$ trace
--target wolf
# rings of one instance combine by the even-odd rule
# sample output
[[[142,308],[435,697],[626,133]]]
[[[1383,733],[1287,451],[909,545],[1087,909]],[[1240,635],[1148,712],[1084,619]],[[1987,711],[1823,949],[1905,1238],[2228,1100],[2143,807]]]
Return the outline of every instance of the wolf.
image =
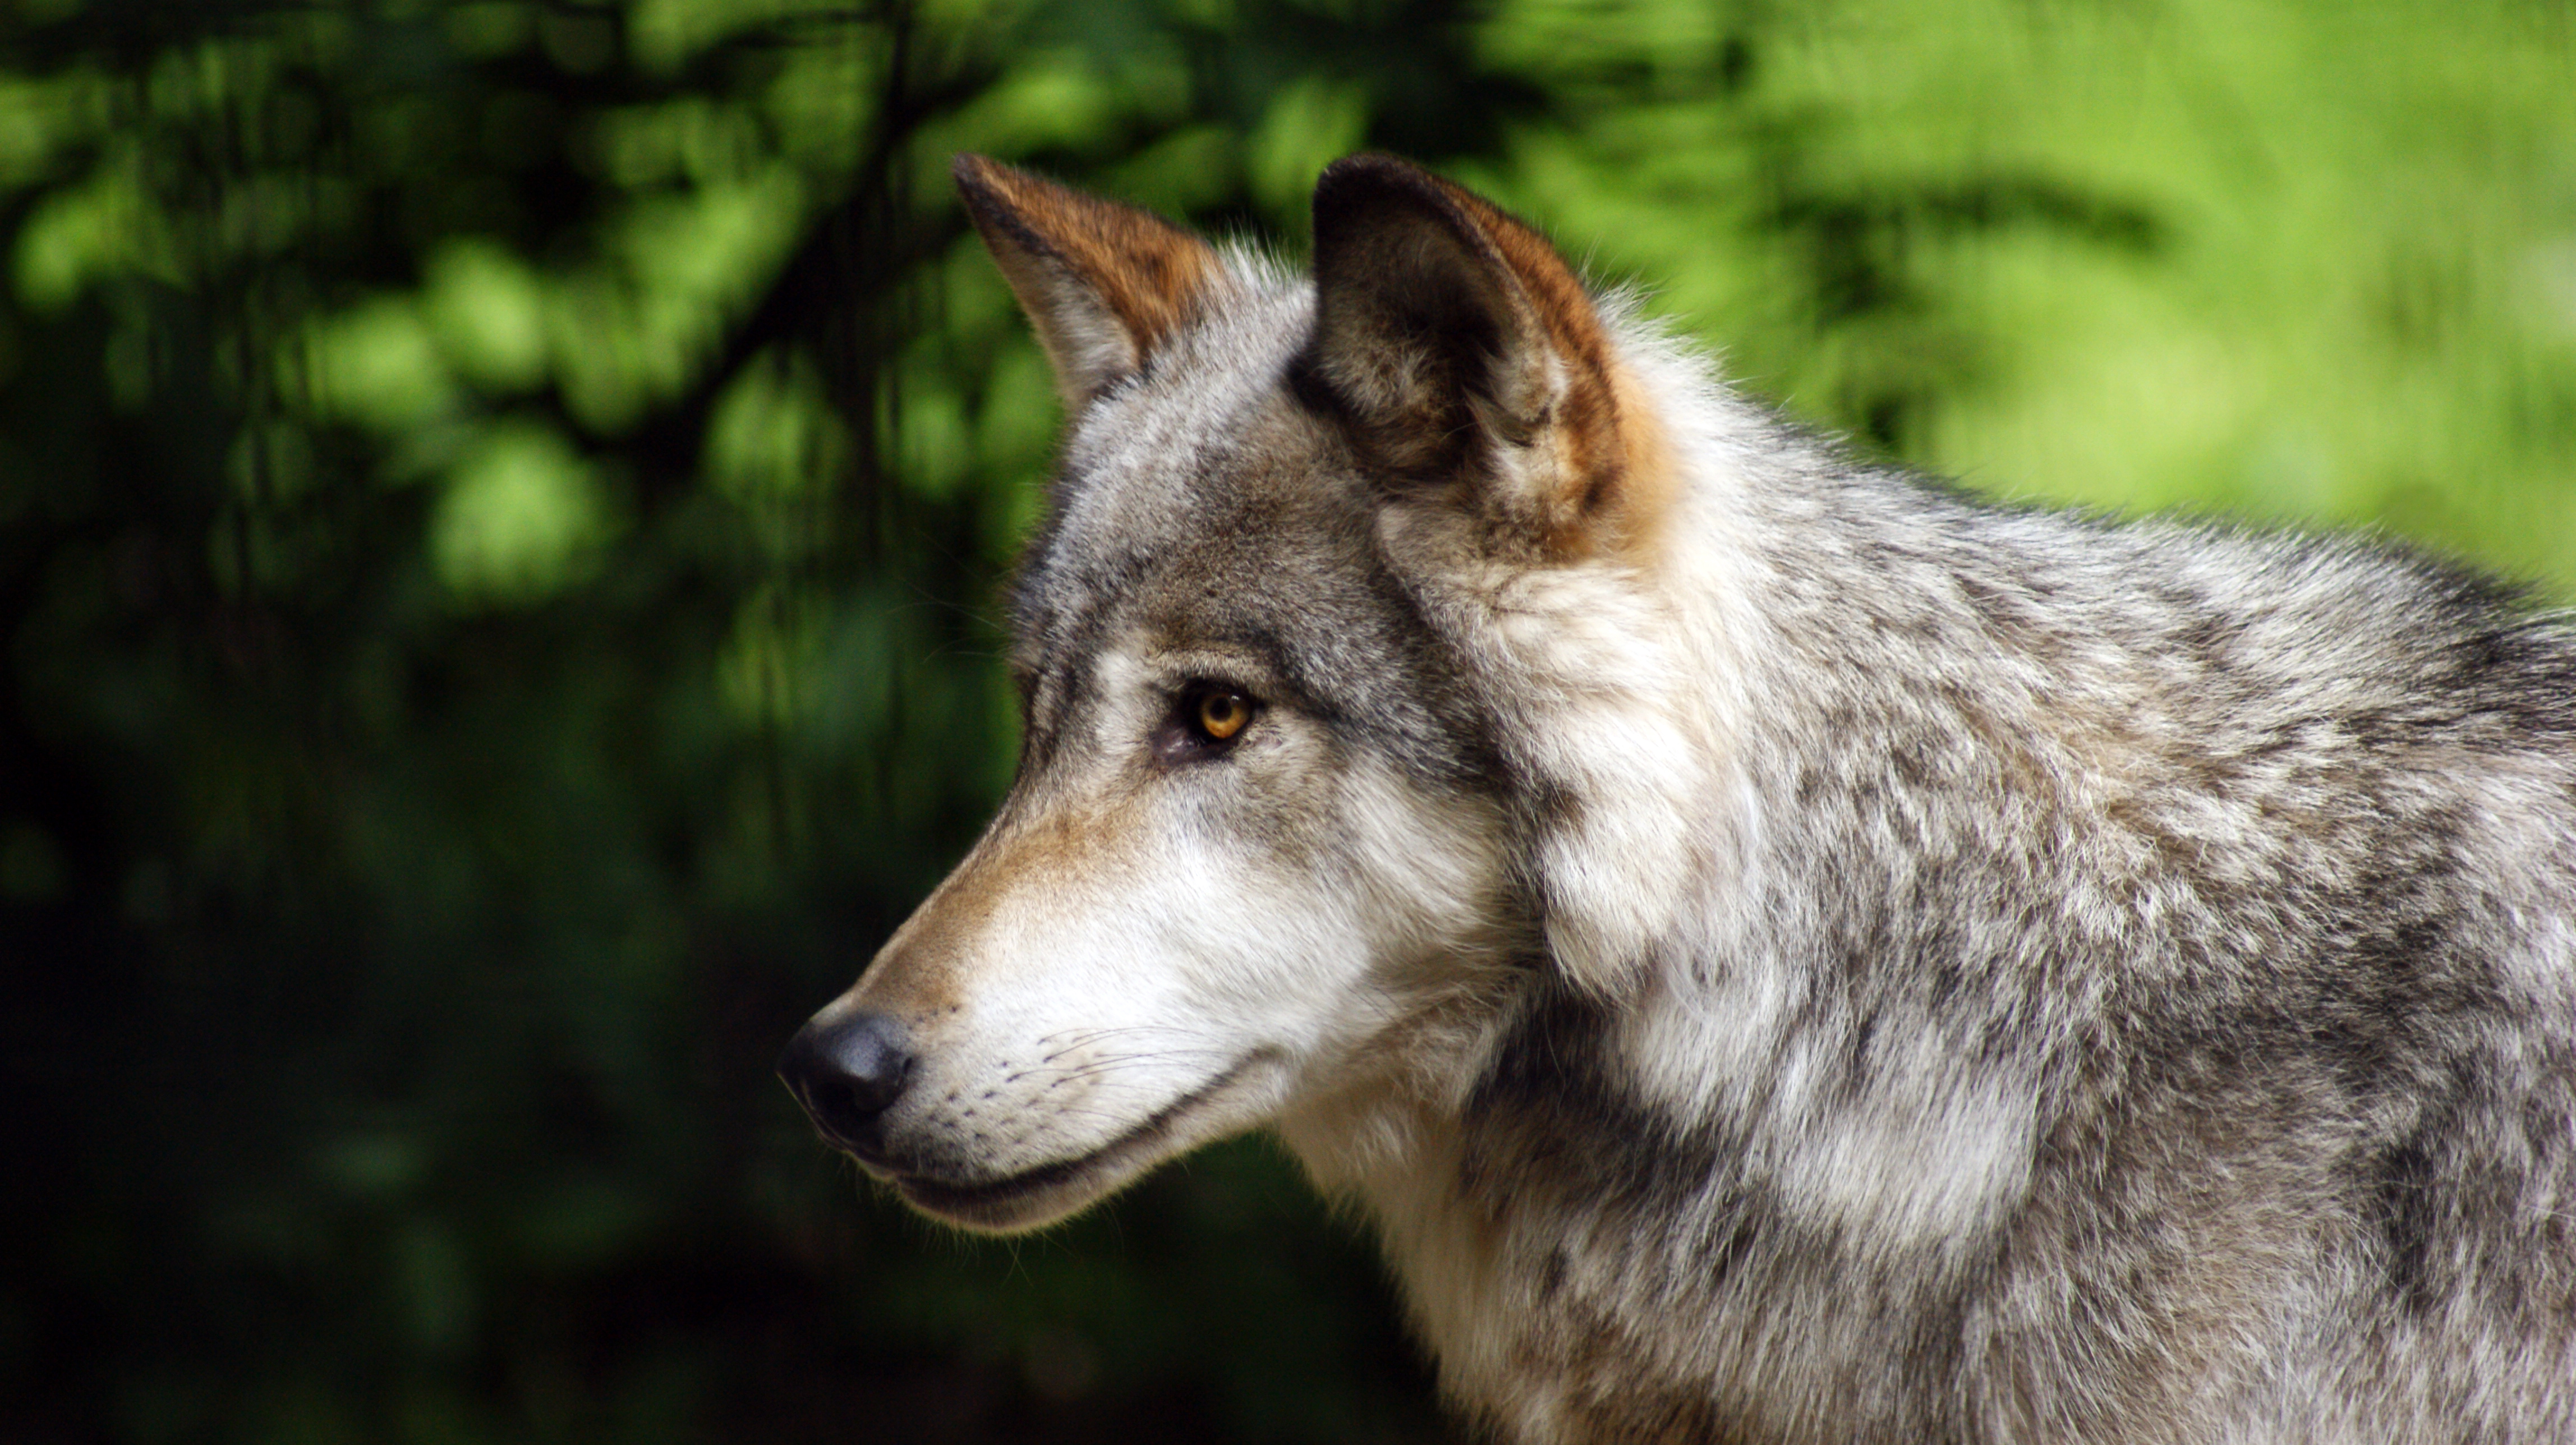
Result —
[[[1010,596],[1023,740],[1017,781],[973,851],[787,1050],[781,1073],[824,1136],[922,1211],[975,1231],[1040,1228],[1200,1143],[1263,1127],[1378,1233],[1451,1402],[1508,1442],[2567,1442],[2576,1439],[2576,634],[2505,586],[2384,544],[2000,507],[1854,457],[1739,396],[1620,293],[1591,290],[1541,233],[1467,190],[1397,159],[1358,155],[1321,173],[1308,272],[975,156],[955,164],[965,206],[1052,362],[1069,418],[1048,507]]]

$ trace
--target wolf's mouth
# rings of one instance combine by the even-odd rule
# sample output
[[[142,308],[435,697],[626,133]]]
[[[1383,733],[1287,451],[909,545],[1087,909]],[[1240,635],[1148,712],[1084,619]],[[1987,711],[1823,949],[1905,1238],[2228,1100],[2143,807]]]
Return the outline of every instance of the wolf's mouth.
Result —
[[[1271,1054],[1265,1049],[1246,1056],[1203,1084],[1172,1101],[1100,1147],[1079,1156],[1053,1161],[990,1180],[960,1181],[879,1165],[899,1192],[917,1208],[961,1222],[1000,1227],[1016,1223],[1035,1206],[1058,1204],[1049,1214],[1076,1206],[1159,1156],[1176,1127],[1226,1091]],[[1059,1203],[1048,1196],[1060,1196],[1069,1189],[1077,1196]]]

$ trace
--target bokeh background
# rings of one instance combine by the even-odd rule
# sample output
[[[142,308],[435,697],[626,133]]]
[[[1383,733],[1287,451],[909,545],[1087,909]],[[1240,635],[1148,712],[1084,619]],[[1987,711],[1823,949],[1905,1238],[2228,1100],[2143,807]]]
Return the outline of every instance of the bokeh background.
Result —
[[[1443,167],[1550,228],[1601,278],[1636,281],[1749,387],[1867,452],[1962,476],[1995,495],[2378,528],[2576,596],[2576,9],[2563,0],[585,0],[20,0],[0,17],[0,964],[0,1439],[28,1442],[1428,1441],[1448,1438],[1366,1244],[1257,1139],[1207,1153],[1054,1235],[1013,1244],[965,1241],[902,1214],[817,1144],[769,1072],[776,1051],[962,850],[1007,778],[1014,722],[996,661],[995,591],[1036,505],[1057,410],[1040,361],[950,196],[947,158],[973,148],[1297,252],[1320,164],[1374,146]]]

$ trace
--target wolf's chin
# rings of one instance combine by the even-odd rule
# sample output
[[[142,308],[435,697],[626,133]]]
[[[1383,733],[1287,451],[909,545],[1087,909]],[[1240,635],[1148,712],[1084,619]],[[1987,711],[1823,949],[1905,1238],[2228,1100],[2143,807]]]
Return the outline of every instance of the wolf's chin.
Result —
[[[924,1213],[960,1227],[983,1232],[1014,1233],[1036,1230],[1060,1221],[1133,1180],[1166,1159],[1256,1125],[1263,1111],[1245,1108],[1263,1080],[1282,1071],[1284,1059],[1270,1050],[1258,1050],[1161,1108],[1096,1150],[988,1179],[961,1180],[876,1166],[908,1203]]]

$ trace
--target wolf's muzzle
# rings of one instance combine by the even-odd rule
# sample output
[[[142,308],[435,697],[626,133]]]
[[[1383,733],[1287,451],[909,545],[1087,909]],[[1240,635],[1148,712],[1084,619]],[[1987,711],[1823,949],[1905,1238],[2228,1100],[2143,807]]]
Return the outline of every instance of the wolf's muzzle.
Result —
[[[777,1072],[828,1142],[863,1158],[879,1158],[883,1152],[882,1116],[901,1096],[913,1071],[914,1059],[901,1024],[888,1015],[863,1012],[828,1021],[820,1017],[808,1022],[788,1043]]]

